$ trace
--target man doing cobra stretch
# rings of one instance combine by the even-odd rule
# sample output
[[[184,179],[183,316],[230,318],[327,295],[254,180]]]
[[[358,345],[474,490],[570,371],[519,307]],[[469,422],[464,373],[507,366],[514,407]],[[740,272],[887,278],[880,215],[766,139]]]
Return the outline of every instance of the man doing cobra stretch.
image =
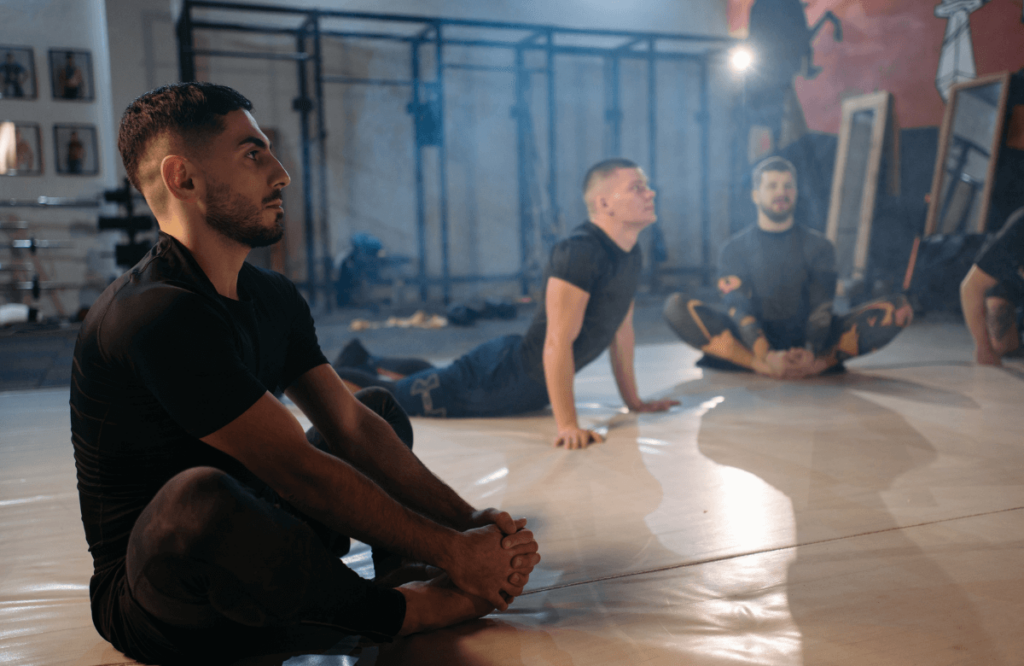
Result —
[[[602,161],[591,168],[584,179],[583,196],[590,219],[554,246],[545,271],[545,288],[538,310],[526,334],[505,336],[480,345],[444,368],[435,368],[421,361],[377,359],[352,342],[335,361],[335,370],[352,387],[380,386],[387,388],[410,415],[449,417],[498,416],[537,410],[551,403],[558,432],[554,443],[574,450],[602,440],[599,434],[579,427],[574,400],[573,375],[609,348],[615,382],[628,409],[641,412],[663,411],[678,403],[668,400],[644,401],[639,398],[634,371],[633,301],[641,270],[641,252],[636,240],[640,232],[656,220],[654,196],[643,171],[633,162],[619,158]],[[396,380],[381,379],[377,369],[391,369],[392,377],[416,371]]]

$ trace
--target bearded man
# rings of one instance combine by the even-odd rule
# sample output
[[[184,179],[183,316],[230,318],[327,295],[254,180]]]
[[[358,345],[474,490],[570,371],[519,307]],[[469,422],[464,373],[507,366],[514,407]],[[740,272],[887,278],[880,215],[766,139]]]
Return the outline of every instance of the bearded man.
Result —
[[[158,241],[142,260],[105,290],[84,320],[74,354],[71,419],[82,518],[94,565],[90,596],[94,624],[101,635],[130,657],[150,663],[231,663],[252,652],[284,649],[296,625],[316,625],[380,640],[441,627],[505,608],[522,590],[539,558],[536,542],[524,523],[495,508],[476,511],[413,456],[411,422],[391,396],[379,388],[351,394],[321,352],[308,306],[290,280],[244,263],[250,249],[275,243],[283,235],[282,191],[291,181],[250,112],[252,104],[234,89],[208,83],[183,83],[159,88],[133,101],[122,118],[118,142],[129,180],[143,193],[161,229]],[[376,580],[364,580],[338,558],[348,550],[350,536],[372,546]],[[281,389],[315,425],[305,433],[293,413],[274,396]]]
[[[750,370],[769,377],[795,379],[843,370],[842,361],[874,351],[889,343],[911,320],[914,312],[904,296],[896,295],[863,304],[845,316],[836,316],[832,309],[837,280],[834,246],[818,232],[793,222],[797,195],[797,174],[793,164],[781,157],[770,157],[754,167],[752,199],[758,210],[757,224],[733,236],[721,250],[717,285],[722,303],[711,304],[677,293],[668,297],[664,310],[665,320],[683,341],[705,353],[698,365],[715,368]]]

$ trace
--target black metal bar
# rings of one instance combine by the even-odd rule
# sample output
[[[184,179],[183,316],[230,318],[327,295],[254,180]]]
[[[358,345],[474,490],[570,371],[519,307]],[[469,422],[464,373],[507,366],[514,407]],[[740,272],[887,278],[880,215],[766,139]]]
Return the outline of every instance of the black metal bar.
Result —
[[[700,71],[700,120],[701,126],[700,137],[700,162],[703,172],[701,194],[701,262],[704,267],[702,286],[708,286],[711,280],[710,237],[710,170],[709,166],[710,154],[710,119],[708,97],[708,62],[706,58],[702,64]]]
[[[516,42],[516,46],[526,46],[536,42],[537,39],[543,36],[547,35],[550,42],[550,31],[538,31]]]
[[[656,59],[652,57],[648,60],[647,79],[648,103],[648,138],[649,160],[648,170],[649,186],[657,192],[658,187],[657,170],[657,82]],[[656,222],[651,228],[651,251],[648,260],[646,277],[648,285],[653,291],[657,274],[655,266],[663,260],[665,252],[665,242],[660,222]],[[659,198],[655,197],[654,205],[656,214],[660,211]],[[653,41],[650,45],[650,52],[653,53],[654,47]]]
[[[646,41],[651,45],[652,51],[654,47],[654,40],[649,37],[634,37],[625,43],[613,49],[616,51],[623,52],[630,51],[635,46]]]
[[[278,60],[304,60],[308,58],[308,54],[290,53],[248,52],[241,52],[210,49],[192,49],[190,54],[208,56],[253,59]]]
[[[516,73],[514,82],[515,100],[512,112],[516,122],[516,132],[517,180],[518,188],[521,265],[521,290],[524,295],[529,292],[529,281],[528,268],[532,253],[532,235],[534,227],[533,210],[530,193],[529,162],[528,100],[529,74],[525,66],[524,50],[520,49],[515,52]]]
[[[323,80],[323,61],[322,40],[319,32],[320,18],[319,14],[312,14],[311,21],[314,51],[314,57],[315,99],[317,120],[319,182],[319,224],[323,279],[317,283],[317,287],[322,288],[329,309],[333,307],[330,296],[332,292],[330,281],[332,263],[330,234],[328,213],[329,201],[327,177],[327,151],[326,144],[327,136],[324,107]]]
[[[415,187],[417,207],[416,215],[417,229],[418,259],[418,278],[420,290],[420,299],[424,302],[428,300],[428,287],[426,271],[427,260],[426,239],[426,223],[423,158],[423,147],[420,142],[417,128],[420,99],[419,91],[420,85],[420,63],[419,56],[420,42],[414,42],[411,47],[411,63],[413,86],[410,107],[414,125],[413,129],[415,149]]]
[[[621,151],[621,132],[622,112],[620,102],[620,62],[618,56],[611,56],[606,60],[605,75],[605,81],[607,101],[608,105],[605,112],[605,117],[609,132],[606,147],[606,154],[612,156],[619,156]]]
[[[443,299],[445,305],[450,303],[451,293],[450,276],[448,200],[447,173],[447,158],[444,103],[444,73],[442,31],[441,25],[436,25],[435,62],[436,90],[438,109],[438,142],[440,221],[442,253]]]
[[[55,197],[40,197],[36,199],[23,200],[13,199],[6,199],[0,200],[0,208],[100,208],[101,202],[97,199],[90,199],[86,200]]]
[[[329,10],[322,10],[310,7],[289,7],[278,5],[264,5],[215,1],[211,0],[187,0],[192,7],[223,10],[247,11],[257,13],[316,14],[322,18],[346,18],[359,20],[416,23],[428,24],[432,26],[455,26],[545,32],[550,31],[572,35],[582,35],[600,37],[618,37],[674,41],[720,43],[731,43],[739,40],[707,35],[650,31],[635,31],[603,29],[574,28],[542,24],[428,17],[415,15]]]
[[[307,274],[305,287],[310,300],[315,302],[315,232],[312,173],[310,118],[313,108],[309,95],[309,74],[306,60],[297,61],[299,83],[298,98],[295,102],[296,109],[300,114],[300,133],[302,172],[302,188],[304,205],[303,220]],[[306,53],[306,42],[305,31],[302,31],[297,38],[297,49]]]
[[[557,116],[555,74],[554,39],[553,33],[549,32],[547,36],[547,43],[550,48],[546,51],[546,68],[547,72],[546,89],[547,96],[548,152],[548,190],[550,209],[550,219],[547,231],[546,245],[553,244],[555,235],[560,231],[561,213],[558,201],[557,139]],[[551,247],[545,247],[545,251],[550,251]]]
[[[294,35],[302,30],[301,29],[289,28],[283,28],[278,26],[258,25],[250,25],[192,20],[190,23],[193,30],[210,30],[236,32],[244,32],[262,34],[283,34]]]
[[[400,80],[394,79],[379,79],[350,77],[339,75],[326,75],[321,78],[324,83],[367,85],[398,86],[410,86],[414,85],[413,81]]]
[[[194,54],[192,53],[193,45],[193,32],[191,26],[191,0],[185,0],[182,7],[177,26],[178,40],[178,52],[179,80],[183,82],[196,80]]]
[[[491,72],[500,72],[515,73],[515,67],[507,66],[494,66],[484,65],[462,64],[455,63],[451,64],[446,64],[444,69],[453,70],[484,71]]]

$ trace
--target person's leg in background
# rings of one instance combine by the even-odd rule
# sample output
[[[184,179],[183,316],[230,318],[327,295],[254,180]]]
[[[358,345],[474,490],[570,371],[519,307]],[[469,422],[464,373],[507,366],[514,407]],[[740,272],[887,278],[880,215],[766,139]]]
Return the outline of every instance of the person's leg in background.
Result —
[[[848,314],[835,319],[833,341],[824,352],[818,354],[827,360],[830,368],[848,359],[874,352],[888,344],[913,320],[913,310],[904,294],[895,294],[860,305]]]
[[[724,310],[714,305],[705,303],[698,299],[688,297],[680,293],[675,293],[668,297],[664,306],[663,315],[670,328],[688,345],[703,352],[705,356],[697,365],[722,369],[735,369],[752,370],[753,352],[741,342],[732,320]]]

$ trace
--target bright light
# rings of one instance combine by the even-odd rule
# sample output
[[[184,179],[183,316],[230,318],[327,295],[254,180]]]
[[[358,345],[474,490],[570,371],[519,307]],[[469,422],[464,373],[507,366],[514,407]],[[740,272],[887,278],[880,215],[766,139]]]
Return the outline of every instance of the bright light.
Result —
[[[730,52],[729,59],[730,64],[733,69],[738,72],[743,72],[750,68],[753,63],[753,54],[749,48],[745,47],[736,47]]]

